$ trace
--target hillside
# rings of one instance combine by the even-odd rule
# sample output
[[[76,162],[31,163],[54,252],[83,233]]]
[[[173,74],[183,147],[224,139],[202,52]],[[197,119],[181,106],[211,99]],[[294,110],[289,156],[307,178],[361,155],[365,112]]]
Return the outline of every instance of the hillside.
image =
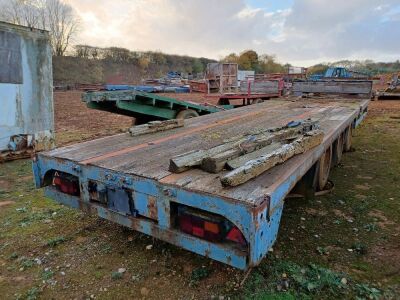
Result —
[[[169,71],[178,71],[184,73],[195,74],[203,72],[207,63],[215,61],[210,59],[185,56],[164,54],[160,52],[142,52],[132,51],[122,48],[99,48],[79,45],[75,47],[75,52],[68,56],[57,56],[53,57],[53,76],[55,85],[66,85],[79,83],[84,84],[106,83],[123,84],[138,84],[142,78],[157,77],[164,75]]]

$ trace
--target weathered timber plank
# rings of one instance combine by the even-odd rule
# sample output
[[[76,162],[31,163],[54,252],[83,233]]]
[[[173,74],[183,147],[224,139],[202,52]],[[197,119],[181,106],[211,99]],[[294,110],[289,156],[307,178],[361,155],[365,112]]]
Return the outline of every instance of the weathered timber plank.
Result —
[[[137,126],[134,126],[129,129],[131,136],[135,136],[163,131],[184,126],[184,119],[174,119],[172,120],[161,121],[157,121],[149,122],[149,123]]]
[[[279,142],[276,142],[250,153],[243,155],[231,160],[226,163],[226,168],[232,170],[241,167],[247,163],[247,162],[252,160],[257,159],[257,158],[272,152],[276,150],[281,147],[282,147],[283,143]]]
[[[295,155],[303,153],[310,149],[315,147],[322,142],[324,135],[323,131],[319,130],[313,130],[305,134],[291,143],[287,144],[268,154],[261,156],[256,159],[248,161],[246,164],[230,172],[221,178],[221,183],[225,186],[237,186],[259,175],[275,166],[284,162]]]
[[[211,173],[218,173],[223,169],[227,161],[238,157],[247,153],[249,153],[266,146],[276,141],[294,139],[298,137],[298,135],[311,130],[315,128],[317,122],[308,120],[304,122],[298,122],[298,124],[293,127],[288,128],[287,125],[280,127],[275,127],[259,131],[255,134],[247,134],[233,137],[228,141],[211,149],[191,151],[174,157],[170,160],[170,164],[169,171],[176,173],[184,172],[191,167],[201,165],[202,169]]]
[[[211,155],[215,155],[233,148],[234,146],[239,144],[244,141],[244,139],[240,139],[224,144],[222,144],[207,150],[196,150],[190,151],[174,157],[170,160],[169,171],[176,173],[180,173],[185,171],[191,167],[198,166],[202,164],[203,159]]]
[[[201,168],[206,171],[212,173],[217,173],[221,171],[225,166],[228,161],[236,158],[242,155],[253,152],[270,144],[274,142],[297,138],[306,130],[302,123],[301,126],[294,127],[276,131],[272,130],[274,132],[267,132],[254,136],[249,136],[246,140],[239,144],[235,145],[230,149],[224,152],[218,153],[215,155],[204,158],[201,163]],[[307,122],[305,126],[310,126]]]

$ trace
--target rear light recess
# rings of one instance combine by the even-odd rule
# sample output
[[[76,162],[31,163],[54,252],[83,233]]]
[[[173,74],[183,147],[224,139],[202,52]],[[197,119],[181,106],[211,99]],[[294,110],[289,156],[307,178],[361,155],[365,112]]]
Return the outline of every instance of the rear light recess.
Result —
[[[179,229],[188,234],[213,242],[232,242],[241,246],[247,246],[247,243],[243,235],[240,230],[224,217],[201,210],[192,208],[184,205],[178,205],[177,218]]]
[[[80,194],[79,180],[77,177],[67,173],[61,172],[56,171],[53,178],[52,185],[58,190],[63,193],[75,196],[79,196]]]

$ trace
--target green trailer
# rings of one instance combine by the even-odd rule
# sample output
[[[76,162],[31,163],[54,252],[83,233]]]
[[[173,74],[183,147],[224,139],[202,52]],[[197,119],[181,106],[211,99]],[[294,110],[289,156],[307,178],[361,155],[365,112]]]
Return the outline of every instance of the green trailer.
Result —
[[[86,103],[87,107],[133,117],[136,119],[136,124],[142,124],[153,120],[184,119],[195,117],[234,108],[234,105],[205,105],[188,101],[181,101],[176,99],[163,96],[153,93],[148,93],[128,90],[130,91],[107,91],[87,92],[82,95],[82,101]]]

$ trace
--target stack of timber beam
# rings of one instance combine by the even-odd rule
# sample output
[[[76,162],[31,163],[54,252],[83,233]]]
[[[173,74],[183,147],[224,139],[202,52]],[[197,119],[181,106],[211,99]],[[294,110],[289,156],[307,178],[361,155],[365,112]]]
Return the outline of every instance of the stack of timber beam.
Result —
[[[285,126],[277,128],[271,128],[264,131],[246,135],[237,136],[222,144],[210,149],[206,149],[196,150],[173,157],[170,161],[169,171],[176,173],[180,173],[194,167],[199,167],[205,171],[212,173],[218,173],[225,169],[232,170],[220,178],[223,186],[237,186],[259,175],[273,167],[284,162],[294,156],[305,152],[321,143],[324,135],[323,131],[319,129],[318,122],[310,120],[305,121],[291,122]]]

